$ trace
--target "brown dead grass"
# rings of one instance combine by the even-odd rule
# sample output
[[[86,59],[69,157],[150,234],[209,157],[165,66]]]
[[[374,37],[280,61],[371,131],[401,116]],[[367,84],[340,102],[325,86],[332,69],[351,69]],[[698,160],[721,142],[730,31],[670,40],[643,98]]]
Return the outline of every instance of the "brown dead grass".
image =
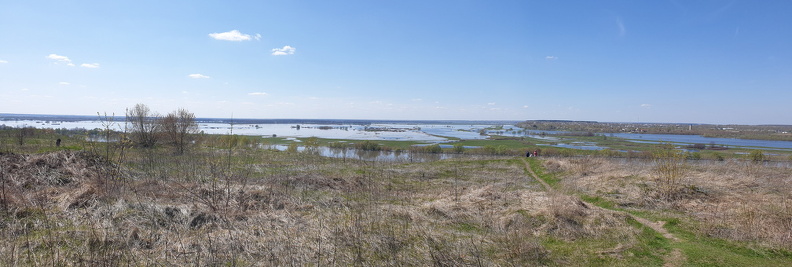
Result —
[[[700,222],[700,233],[707,235],[726,239],[755,242],[771,247],[792,248],[792,169],[782,166],[757,164],[749,162],[733,161],[722,162],[710,161],[689,162],[672,199],[659,197],[657,178],[653,174],[653,162],[645,160],[636,160],[589,158],[556,158],[545,161],[547,168],[564,174],[561,184],[564,189],[592,196],[599,196],[611,201],[623,208],[635,208],[660,210],[669,209],[689,215]]]
[[[572,196],[549,192],[526,175],[523,164],[516,160],[465,161],[459,160],[425,164],[407,164],[330,160],[318,157],[265,151],[246,151],[250,156],[238,155],[233,165],[224,165],[224,152],[171,157],[147,151],[116,166],[89,154],[62,152],[38,155],[0,154],[4,178],[8,181],[4,200],[7,205],[0,228],[0,241],[8,244],[0,248],[0,265],[83,265],[104,266],[127,265],[233,265],[256,266],[307,265],[394,265],[493,266],[558,265],[569,261],[543,245],[543,240],[608,240],[592,250],[607,251],[596,257],[618,258],[635,245],[638,229],[629,226],[625,214],[589,206]]]

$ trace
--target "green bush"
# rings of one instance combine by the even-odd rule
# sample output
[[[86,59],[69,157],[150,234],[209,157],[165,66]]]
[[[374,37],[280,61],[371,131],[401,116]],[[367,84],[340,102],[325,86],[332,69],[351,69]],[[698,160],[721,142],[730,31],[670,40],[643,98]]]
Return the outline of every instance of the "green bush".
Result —
[[[368,141],[364,141],[364,142],[356,144],[355,147],[357,149],[367,151],[378,151],[382,150],[380,144],[374,142]]]
[[[431,145],[424,147],[424,151],[428,153],[433,153],[437,154],[438,153],[442,153],[442,149],[439,144],[434,144],[432,145]]]
[[[761,150],[752,150],[749,155],[750,160],[754,162],[761,162],[765,160],[765,156]]]
[[[455,144],[453,147],[454,152],[458,154],[464,153],[465,148],[464,147],[462,144]]]
[[[700,160],[701,158],[701,154],[698,152],[687,152],[686,155],[685,154],[687,160]]]

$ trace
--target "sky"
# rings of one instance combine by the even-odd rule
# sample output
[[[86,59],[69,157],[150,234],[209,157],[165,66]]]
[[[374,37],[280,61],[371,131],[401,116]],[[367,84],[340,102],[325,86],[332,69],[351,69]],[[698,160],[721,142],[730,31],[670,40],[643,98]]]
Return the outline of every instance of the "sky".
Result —
[[[139,102],[164,115],[182,107],[204,118],[266,118],[422,120],[583,120],[610,122],[663,122],[731,124],[792,124],[792,9],[792,0],[746,1],[735,0],[579,1],[520,0],[476,1],[349,0],[209,1],[22,1],[0,0],[0,113],[91,115],[101,113],[121,115]]]

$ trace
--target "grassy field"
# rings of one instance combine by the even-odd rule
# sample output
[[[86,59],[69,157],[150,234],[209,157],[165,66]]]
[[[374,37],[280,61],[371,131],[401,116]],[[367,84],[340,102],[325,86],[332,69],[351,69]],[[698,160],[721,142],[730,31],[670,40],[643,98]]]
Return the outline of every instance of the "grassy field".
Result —
[[[282,152],[256,148],[255,139],[243,140],[211,135],[183,155],[175,155],[167,146],[150,149],[85,142],[83,138],[41,132],[29,137],[24,145],[18,145],[12,135],[0,133],[0,172],[2,180],[0,240],[0,265],[95,265],[104,266],[127,265],[270,266],[291,265],[530,266],[535,265],[566,266],[789,266],[792,262],[792,212],[789,168],[735,160],[683,163],[678,166],[684,176],[666,183],[653,159],[582,157],[543,157],[526,159],[509,155],[496,158],[469,157],[424,163],[394,163],[325,158],[312,153]],[[521,140],[497,140],[484,146],[502,146],[512,152],[532,148]],[[65,147],[54,147],[53,139],[62,137]],[[325,145],[340,140],[313,140]],[[546,189],[533,175],[550,185]],[[288,141],[273,138],[269,144]]]

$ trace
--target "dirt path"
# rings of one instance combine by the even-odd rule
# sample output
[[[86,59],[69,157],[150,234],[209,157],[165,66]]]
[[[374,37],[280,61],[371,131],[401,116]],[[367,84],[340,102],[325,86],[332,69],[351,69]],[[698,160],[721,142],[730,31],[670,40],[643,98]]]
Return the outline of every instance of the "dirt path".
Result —
[[[548,184],[543,180],[538,177],[538,176],[532,169],[529,162],[524,158],[521,158],[521,159],[525,165],[526,168],[529,172],[532,178],[542,184],[547,192],[554,192],[554,189]]]
[[[629,216],[643,225],[652,229],[673,242],[678,242],[681,241],[662,226],[666,223],[662,221],[656,222],[624,212]],[[665,264],[662,266],[669,267],[681,266],[684,263],[686,258],[680,249],[675,248],[664,258]],[[529,162],[525,158],[521,158],[531,177],[535,180],[542,184],[545,189],[548,193],[553,193],[557,192],[547,183],[543,180],[533,171]],[[598,207],[595,205],[581,200],[589,206],[594,207]]]

